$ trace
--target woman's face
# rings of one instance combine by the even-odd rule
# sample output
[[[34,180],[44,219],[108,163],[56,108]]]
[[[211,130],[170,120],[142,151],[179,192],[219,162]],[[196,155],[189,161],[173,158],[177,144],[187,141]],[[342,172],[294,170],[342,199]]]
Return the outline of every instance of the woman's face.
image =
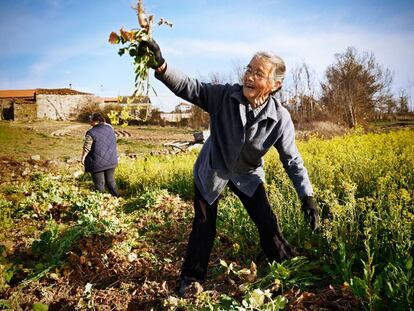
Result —
[[[263,104],[266,100],[271,92],[277,90],[280,85],[280,81],[274,81],[272,77],[272,65],[264,58],[255,57],[254,56],[247,67],[243,77],[243,94],[249,102],[253,107]]]

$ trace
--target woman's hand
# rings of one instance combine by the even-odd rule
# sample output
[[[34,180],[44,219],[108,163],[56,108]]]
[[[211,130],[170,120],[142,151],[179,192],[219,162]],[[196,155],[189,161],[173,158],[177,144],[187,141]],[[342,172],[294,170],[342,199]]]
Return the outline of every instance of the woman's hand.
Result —
[[[319,226],[319,213],[315,203],[312,196],[306,196],[306,197],[302,199],[302,210],[303,210],[306,221],[309,222],[310,226],[313,231]]]
[[[148,53],[148,49],[153,55],[153,59],[150,61],[149,65],[151,68],[156,70],[164,65],[165,65],[165,60],[162,55],[159,45],[152,39],[148,40],[150,41],[141,41],[138,48],[138,55],[143,55]]]

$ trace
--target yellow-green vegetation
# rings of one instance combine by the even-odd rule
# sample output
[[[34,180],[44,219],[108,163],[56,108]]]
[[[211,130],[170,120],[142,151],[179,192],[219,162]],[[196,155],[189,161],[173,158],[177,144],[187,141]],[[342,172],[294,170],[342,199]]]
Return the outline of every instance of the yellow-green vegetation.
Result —
[[[357,130],[351,134],[329,140],[313,138],[306,142],[298,144],[315,189],[315,194],[322,216],[322,227],[315,233],[311,233],[304,221],[296,194],[278,159],[277,153],[272,151],[265,158],[268,190],[270,199],[277,213],[286,236],[300,249],[313,259],[319,261],[325,277],[331,276],[336,282],[349,284],[356,294],[364,299],[367,308],[377,308],[385,302],[399,306],[413,306],[414,292],[413,288],[414,276],[412,271],[413,257],[414,181],[414,130],[405,130],[380,134],[365,134]],[[118,180],[130,191],[139,193],[151,189],[166,189],[186,197],[191,197],[192,185],[192,168],[196,155],[188,154],[177,157],[147,157],[139,161],[122,163],[118,171]],[[255,230],[239,202],[231,195],[226,194],[221,204],[218,231],[224,233],[235,247],[229,251],[237,258],[252,259],[259,251]]]
[[[314,186],[316,200],[321,213],[321,226],[313,233],[305,222],[296,193],[280,162],[276,151],[272,151],[265,157],[266,188],[285,235],[301,256],[285,262],[268,264],[261,251],[256,230],[237,198],[225,190],[219,208],[217,236],[204,292],[187,299],[178,299],[174,291],[188,234],[191,227],[192,168],[198,152],[158,156],[149,155],[135,160],[122,160],[115,174],[123,195],[122,200],[92,192],[89,176],[74,177],[66,172],[32,173],[21,181],[12,180],[0,190],[0,275],[0,309],[29,309],[40,303],[51,308],[138,310],[156,309],[183,310],[263,310],[302,309],[306,307],[357,310],[409,310],[414,308],[413,242],[414,228],[414,130],[403,130],[378,134],[365,134],[359,129],[348,135],[327,140],[314,138],[297,143]]]
[[[191,197],[193,192],[192,175],[192,168],[197,156],[196,152],[191,153],[165,156],[158,156],[146,155],[143,159],[126,161],[120,164],[117,170],[117,176],[122,187],[126,188],[129,193],[140,193],[149,189],[165,189],[179,194],[187,198]]]

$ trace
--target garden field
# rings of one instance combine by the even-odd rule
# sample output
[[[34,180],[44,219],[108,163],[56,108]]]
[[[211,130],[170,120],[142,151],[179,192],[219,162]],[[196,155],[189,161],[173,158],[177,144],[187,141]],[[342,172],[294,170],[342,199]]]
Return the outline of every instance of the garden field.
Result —
[[[360,130],[327,140],[314,137],[297,142],[315,189],[315,196],[321,215],[321,226],[313,233],[305,223],[297,196],[291,183],[279,162],[277,152],[272,150],[265,158],[266,186],[270,201],[278,217],[285,236],[297,249],[299,256],[283,263],[268,263],[260,249],[257,232],[237,198],[226,190],[219,207],[217,236],[210,262],[208,276],[201,292],[196,286],[191,297],[179,298],[175,291],[192,219],[192,167],[198,151],[185,152],[174,155],[143,155],[134,159],[123,156],[115,174],[122,194],[121,199],[93,192],[90,177],[83,174],[79,163],[72,164],[43,160],[14,160],[9,156],[0,158],[0,309],[7,310],[414,310],[414,245],[414,130],[408,129],[376,134]]]

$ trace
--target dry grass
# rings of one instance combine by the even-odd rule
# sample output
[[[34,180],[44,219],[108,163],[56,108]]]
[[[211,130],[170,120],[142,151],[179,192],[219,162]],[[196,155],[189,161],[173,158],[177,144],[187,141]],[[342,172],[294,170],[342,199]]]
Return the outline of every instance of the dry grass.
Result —
[[[78,159],[82,151],[83,137],[90,126],[86,123],[63,121],[54,121],[18,122],[0,121],[0,156],[11,158],[17,160],[27,160],[33,155],[40,155],[41,159],[48,160],[61,160]],[[120,134],[118,138],[118,150],[120,154],[134,154],[138,155],[147,153],[151,151],[163,149],[163,144],[167,142],[181,140],[188,141],[193,140],[192,131],[188,129],[166,127],[166,128],[150,126],[131,126],[124,128],[116,126],[115,128]]]
[[[305,140],[311,136],[316,136],[329,139],[335,136],[343,135],[347,132],[347,128],[343,126],[333,122],[327,121],[312,121],[310,122],[302,122],[296,125],[296,135],[298,139],[305,139]]]

